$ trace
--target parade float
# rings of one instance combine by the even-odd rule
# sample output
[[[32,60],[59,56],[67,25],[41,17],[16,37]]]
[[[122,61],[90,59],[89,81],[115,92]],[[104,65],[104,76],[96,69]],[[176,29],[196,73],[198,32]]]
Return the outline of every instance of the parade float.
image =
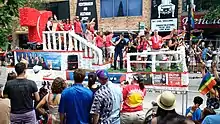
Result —
[[[68,82],[73,82],[74,72],[75,69],[80,68],[87,70],[88,72],[93,71],[100,69],[110,69],[112,63],[103,63],[103,58],[102,51],[97,47],[93,44],[82,37],[74,33],[74,31],[44,31],[48,18],[52,16],[52,13],[48,11],[39,11],[35,9],[31,8],[20,8],[20,26],[28,26],[28,38],[30,42],[43,45],[43,50],[14,50],[14,64],[15,64],[25,59],[28,63],[28,67],[27,72],[30,75],[34,73],[32,69],[35,64],[42,66],[41,73],[49,73],[51,74],[43,79],[46,81],[51,81],[57,77],[61,77]],[[186,64],[185,55],[185,48],[179,48],[178,51],[164,51],[154,52],[148,51],[140,53],[128,53],[124,58],[124,68],[127,68],[126,72],[114,71],[113,74],[110,70],[109,79],[114,83],[121,84],[120,78],[124,77],[126,81],[130,82],[133,74],[139,73],[143,75],[145,79],[144,82],[147,88],[151,90],[170,90],[184,92],[188,91],[189,76]],[[174,63],[180,65],[180,70],[158,70],[159,64],[169,64]],[[167,61],[162,60],[160,61],[156,60],[156,55],[178,55],[178,60],[173,61],[165,60]],[[150,69],[140,71],[132,70],[132,64],[151,64]],[[152,57],[152,61],[147,61],[143,60],[133,61],[130,60],[130,56],[139,56],[143,57],[150,56]],[[7,68],[7,72],[11,72],[14,68]],[[85,82],[88,81],[86,77]]]

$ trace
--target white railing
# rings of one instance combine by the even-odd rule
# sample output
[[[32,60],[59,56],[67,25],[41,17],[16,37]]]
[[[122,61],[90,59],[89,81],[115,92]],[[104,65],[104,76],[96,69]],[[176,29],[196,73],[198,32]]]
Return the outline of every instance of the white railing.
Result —
[[[182,67],[183,72],[187,72],[188,71],[186,63],[185,54],[185,48],[182,48],[177,51],[163,51],[153,52],[149,51],[140,53],[127,53],[127,72],[132,72],[131,65],[131,63],[143,64],[147,64],[148,63],[153,65],[151,66],[152,72],[156,72],[156,66],[158,63],[162,63],[166,64],[165,63],[169,64],[174,63],[178,64],[178,63],[182,65],[181,67]],[[173,56],[177,55],[178,60],[172,61],[171,60],[163,61],[162,60],[160,61],[156,60],[156,56],[158,55],[173,55]],[[130,56],[151,56],[152,60],[150,61],[132,61],[130,60]]]
[[[88,41],[82,37],[74,33],[74,31],[44,31],[43,34],[43,50],[48,51],[46,50],[63,51],[78,51],[83,52],[83,57],[89,57],[94,59],[92,60],[99,60],[94,63],[97,64],[101,65],[103,64],[103,60],[102,51],[95,45]]]

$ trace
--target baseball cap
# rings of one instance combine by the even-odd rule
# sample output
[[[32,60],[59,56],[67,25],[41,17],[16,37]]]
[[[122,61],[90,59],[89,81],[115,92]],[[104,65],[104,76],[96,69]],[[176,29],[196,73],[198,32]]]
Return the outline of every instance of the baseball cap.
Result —
[[[42,71],[42,66],[35,65],[33,68],[33,71],[36,73],[40,71],[41,69]]]
[[[97,70],[96,73],[98,78],[101,79],[108,79],[108,72],[105,70]]]

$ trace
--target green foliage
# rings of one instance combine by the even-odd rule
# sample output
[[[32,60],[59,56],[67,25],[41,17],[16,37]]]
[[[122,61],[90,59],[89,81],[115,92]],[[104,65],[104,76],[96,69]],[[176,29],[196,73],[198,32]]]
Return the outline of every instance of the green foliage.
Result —
[[[213,7],[210,8],[205,17],[205,18],[210,19],[215,19],[220,18],[220,5]]]
[[[8,36],[10,36],[14,30],[15,29],[18,27],[15,27],[20,25],[17,25],[19,20],[18,21],[19,14],[18,9],[21,7],[30,7],[38,9],[42,8],[41,7],[41,2],[38,2],[41,0],[8,0],[8,2],[0,8],[0,47],[6,47],[4,46],[10,42],[10,39],[9,41]],[[2,4],[1,2],[0,4]]]

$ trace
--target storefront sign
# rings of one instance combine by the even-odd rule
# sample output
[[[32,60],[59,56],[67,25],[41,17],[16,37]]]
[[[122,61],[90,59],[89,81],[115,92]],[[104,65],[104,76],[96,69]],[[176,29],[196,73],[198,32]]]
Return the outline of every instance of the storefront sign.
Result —
[[[168,85],[171,86],[181,86],[181,74],[179,73],[169,73],[168,76]]]
[[[162,32],[170,31],[175,28],[176,30],[177,28],[177,19],[153,19],[155,20],[151,20],[151,29],[154,30],[156,29]]]
[[[89,20],[91,21],[94,17],[95,19],[95,24],[96,22],[95,28],[97,31],[98,27],[97,15],[96,4],[96,0],[78,0],[77,3],[76,15],[80,17],[81,20]]]
[[[157,29],[158,31],[165,32],[172,31],[174,28],[177,29],[177,25],[178,11],[178,0],[152,0],[151,9],[151,30],[153,30]]]
[[[195,28],[220,28],[220,19],[206,19],[205,20],[204,15],[196,15],[194,16],[195,24]],[[181,24],[182,26],[186,26],[188,22],[188,17],[186,16],[182,16],[181,19]]]
[[[153,82],[154,80],[153,84],[156,85],[166,85],[166,81],[167,83],[166,78],[167,77],[166,74],[162,73],[164,74],[154,74],[153,78],[154,78]]]

